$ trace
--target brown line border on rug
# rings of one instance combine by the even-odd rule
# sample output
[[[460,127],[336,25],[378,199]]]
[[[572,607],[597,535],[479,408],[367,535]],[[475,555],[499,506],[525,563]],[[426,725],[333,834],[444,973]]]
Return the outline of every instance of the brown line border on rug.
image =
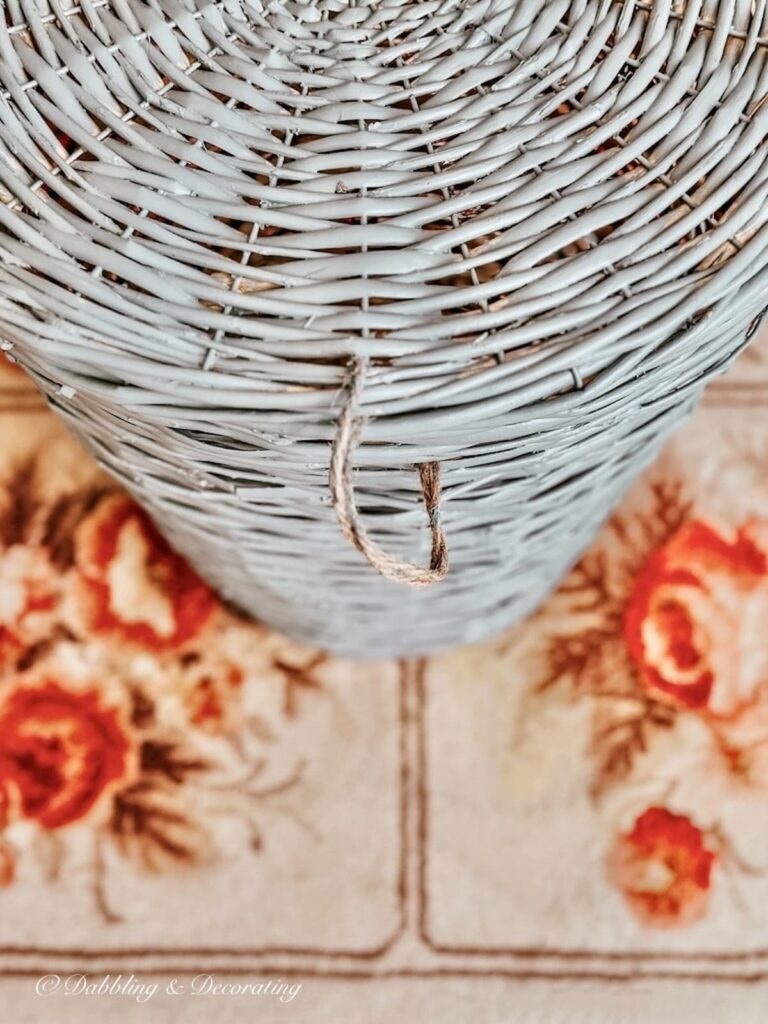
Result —
[[[426,730],[426,661],[420,660],[400,665],[399,696],[400,731],[401,839],[398,899],[400,922],[396,933],[377,950],[348,952],[318,948],[189,949],[73,950],[26,947],[0,947],[0,954],[25,957],[24,963],[0,966],[0,978],[38,977],[51,971],[50,956],[76,962],[85,972],[101,974],[124,970],[127,963],[147,957],[157,961],[132,967],[144,976],[216,974],[223,976],[281,977],[336,981],[488,979],[515,982],[537,981],[621,984],[649,981],[703,981],[727,984],[757,984],[768,980],[768,968],[754,963],[768,954],[768,950],[743,953],[680,953],[660,952],[617,953],[572,949],[455,946],[434,941],[428,928],[428,792]],[[409,853],[417,858],[416,922],[418,938],[436,957],[436,964],[417,967],[392,967],[377,964],[395,944],[407,925],[407,870]],[[407,757],[408,685],[415,689],[416,764],[411,766]],[[415,783],[417,823],[416,849],[409,851],[407,841],[407,796],[410,783]],[[264,962],[264,956],[309,957],[307,965]],[[243,960],[219,965],[195,963],[189,958],[209,956]],[[670,959],[701,964],[701,970],[659,966]],[[467,963],[445,963],[448,956],[466,957]],[[577,960],[595,960],[594,966],[578,966]],[[552,967],[540,961],[565,961]],[[484,957],[496,963],[477,963],[479,957]],[[346,958],[352,965],[333,965]],[[44,958],[36,965],[34,957]]]
[[[395,891],[397,924],[389,936],[376,946],[363,950],[327,949],[322,947],[280,946],[267,945],[258,947],[218,948],[196,947],[180,948],[134,947],[130,948],[74,949],[13,945],[0,946],[0,957],[48,957],[79,961],[112,959],[122,961],[147,957],[254,957],[277,956],[318,957],[332,960],[369,961],[381,958],[392,948],[405,930],[407,919],[407,889],[406,876],[408,859],[407,840],[407,796],[410,779],[410,766],[406,751],[408,720],[407,699],[408,663],[397,662],[398,677],[396,688],[398,735],[397,773],[399,790],[397,853],[398,863]],[[8,975],[15,969],[0,965],[0,976]]]
[[[421,941],[436,954],[468,957],[504,958],[528,962],[543,959],[558,959],[568,962],[579,960],[594,960],[608,965],[655,963],[672,960],[703,964],[748,964],[768,958],[768,949],[739,952],[674,951],[644,950],[629,952],[595,950],[571,948],[496,946],[480,946],[447,943],[434,938],[430,929],[429,854],[430,846],[429,823],[429,781],[426,712],[428,703],[427,658],[417,661],[415,676],[416,698],[418,826],[417,832],[418,884],[418,931]],[[684,975],[678,973],[654,971],[642,971],[642,977],[667,977],[679,979]],[[768,963],[747,973],[756,980],[768,980]],[[626,978],[626,972],[615,971],[616,980]],[[727,980],[734,975],[720,972],[717,976]],[[683,972],[683,974],[694,973],[697,978],[706,976],[697,972]]]
[[[617,984],[622,985],[652,981],[698,981],[737,984],[761,984],[767,980],[763,971],[745,971],[737,973],[682,971],[645,971],[629,970],[623,973],[569,969],[496,967],[445,967],[361,969],[357,970],[330,967],[326,969],[310,965],[306,967],[269,964],[215,967],[170,963],[161,967],[133,968],[133,972],[143,977],[166,977],[170,975],[189,977],[208,975],[227,977],[272,978],[291,978],[336,981],[365,982],[409,980],[438,980],[467,979],[520,981],[576,982]],[[52,972],[49,964],[37,966],[0,970],[0,983],[4,979],[38,978]],[[99,967],[98,971],[88,972],[88,976],[100,976],[114,972]]]

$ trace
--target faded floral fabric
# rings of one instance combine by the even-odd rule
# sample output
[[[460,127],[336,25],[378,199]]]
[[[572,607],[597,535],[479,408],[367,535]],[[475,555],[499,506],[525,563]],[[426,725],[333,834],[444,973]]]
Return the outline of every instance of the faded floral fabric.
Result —
[[[30,456],[16,465],[8,477],[0,518],[2,585],[0,720],[0,818],[3,886],[14,885],[17,860],[32,855],[23,840],[31,827],[45,836],[49,872],[56,877],[64,866],[67,828],[80,825],[92,839],[95,851],[92,884],[94,906],[105,921],[119,920],[120,912],[110,905],[101,845],[107,843],[140,868],[154,871],[199,866],[211,858],[215,837],[202,799],[207,792],[214,816],[225,803],[248,828],[248,842],[256,850],[261,842],[257,810],[260,799],[291,788],[299,769],[260,788],[272,726],[243,707],[242,691],[247,672],[266,661],[283,674],[283,714],[295,714],[295,688],[321,688],[313,673],[324,660],[316,656],[307,663],[285,664],[270,654],[261,629],[225,610],[211,589],[173,551],[135,501],[101,481],[46,501],[40,492],[40,460]]]
[[[768,1010],[768,724],[768,345],[762,341],[710,389],[703,405],[632,492],[549,602],[533,618],[489,642],[420,661],[356,663],[307,649],[230,609],[174,550],[135,500],[115,486],[65,432],[12,362],[0,366],[0,982],[27,999],[20,980],[33,971],[240,972],[247,977],[293,977],[329,996],[336,1020],[437,1020],[505,1022],[512,1006],[550,999],[554,1021],[570,1021],[570,991],[585,1001],[588,1020],[718,1020],[763,1021]],[[643,1016],[635,992],[658,998],[670,1016]],[[222,1021],[251,1019],[232,1006],[215,1011]],[[690,1012],[689,991],[708,999]],[[618,985],[625,1016],[612,1011]]]

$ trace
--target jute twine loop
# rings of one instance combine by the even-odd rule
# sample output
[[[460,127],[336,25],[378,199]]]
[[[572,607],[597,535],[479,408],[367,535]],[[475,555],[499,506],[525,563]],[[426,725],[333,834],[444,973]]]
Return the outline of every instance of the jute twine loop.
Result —
[[[423,500],[427,513],[432,542],[430,564],[428,568],[400,560],[383,550],[370,536],[361,518],[355,502],[352,474],[352,456],[360,439],[361,427],[358,409],[367,371],[367,360],[360,358],[354,358],[347,394],[332,447],[329,482],[333,506],[344,535],[365,557],[373,568],[389,580],[415,587],[425,587],[444,579],[448,570],[448,558],[446,538],[440,522],[441,476],[439,462],[418,464]]]

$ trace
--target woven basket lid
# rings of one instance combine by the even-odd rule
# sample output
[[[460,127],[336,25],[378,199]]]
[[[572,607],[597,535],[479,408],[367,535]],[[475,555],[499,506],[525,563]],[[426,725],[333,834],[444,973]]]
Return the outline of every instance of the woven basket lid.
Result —
[[[306,614],[305,635],[344,647],[305,596],[309,581],[376,651],[400,615],[404,649],[432,647],[502,621],[552,584],[670,424],[739,348],[764,303],[760,278],[768,262],[766,0],[520,0],[204,0],[4,0],[0,51],[0,336],[106,464],[132,487],[181,546],[234,599],[284,626]],[[403,597],[381,585],[339,533],[331,504],[348,538],[387,576],[417,585],[442,580],[426,597]],[[447,580],[443,510],[453,565]],[[417,502],[424,491],[432,542]],[[372,541],[363,522],[384,533],[382,546]]]

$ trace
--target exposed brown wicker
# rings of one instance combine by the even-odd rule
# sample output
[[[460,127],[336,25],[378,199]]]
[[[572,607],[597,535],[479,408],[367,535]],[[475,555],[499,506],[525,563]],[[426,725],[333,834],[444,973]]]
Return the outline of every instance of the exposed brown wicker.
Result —
[[[768,298],[763,274],[768,263],[768,81],[766,0],[684,2],[619,0],[212,0],[4,0],[0,52],[0,337],[98,457],[143,501],[177,546],[233,601],[278,627],[319,645],[366,656],[421,651],[478,638],[534,608],[578,554],[629,483],[714,375],[736,354]]]

